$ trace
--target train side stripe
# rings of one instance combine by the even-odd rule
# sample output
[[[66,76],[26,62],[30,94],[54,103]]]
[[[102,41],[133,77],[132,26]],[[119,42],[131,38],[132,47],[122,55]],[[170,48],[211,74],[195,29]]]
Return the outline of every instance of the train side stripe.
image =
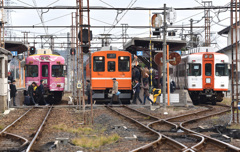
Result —
[[[94,80],[111,80],[115,77],[111,78],[91,78]],[[118,80],[131,80],[131,78],[115,78]]]

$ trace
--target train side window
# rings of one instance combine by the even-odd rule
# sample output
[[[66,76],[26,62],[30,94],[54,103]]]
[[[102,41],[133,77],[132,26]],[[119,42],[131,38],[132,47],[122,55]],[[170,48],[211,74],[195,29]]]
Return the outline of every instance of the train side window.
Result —
[[[212,74],[212,64],[208,63],[206,64],[205,65],[205,75],[207,76],[211,76]]]
[[[228,76],[229,75],[228,68],[228,64],[216,64],[216,70],[215,75],[218,76]]]
[[[130,71],[130,60],[129,56],[119,56],[118,59],[118,70],[122,72],[125,71],[125,72]]]
[[[115,72],[115,61],[109,61],[108,64],[108,71],[111,72]]]
[[[105,71],[105,58],[102,56],[95,56],[93,59],[93,71],[96,72],[101,72]]]
[[[38,66],[36,65],[26,65],[25,76],[26,77],[38,77]]]
[[[189,64],[188,75],[189,76],[201,76],[201,64]]]
[[[42,77],[48,77],[48,65],[42,65]]]

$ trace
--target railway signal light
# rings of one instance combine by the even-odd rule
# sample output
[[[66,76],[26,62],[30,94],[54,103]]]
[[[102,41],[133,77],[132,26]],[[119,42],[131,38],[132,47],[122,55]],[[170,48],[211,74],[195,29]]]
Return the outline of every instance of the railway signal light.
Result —
[[[33,54],[35,54],[36,50],[37,49],[33,46],[31,47],[30,48],[30,52],[31,56]]]
[[[88,39],[89,41],[88,36],[88,29],[82,29],[82,41],[81,38],[81,30],[78,34],[78,37],[80,42],[87,43],[89,42]],[[92,31],[90,31],[90,42],[92,39]]]
[[[85,53],[89,53],[89,45],[82,45],[82,51]]]
[[[70,55],[75,55],[76,53],[76,52],[75,48],[71,48],[70,51]]]

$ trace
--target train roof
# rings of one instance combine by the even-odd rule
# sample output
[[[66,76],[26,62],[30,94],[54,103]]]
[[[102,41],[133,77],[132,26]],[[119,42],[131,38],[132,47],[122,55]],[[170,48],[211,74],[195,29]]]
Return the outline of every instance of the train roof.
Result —
[[[62,55],[52,54],[32,54],[34,55],[30,55],[29,57],[34,56],[46,55],[55,56],[60,56]]]
[[[220,55],[224,55],[226,54],[212,52],[198,52],[200,53],[196,53],[190,54],[190,56],[194,55],[198,55],[209,54]]]
[[[113,50],[105,50],[101,51],[97,51],[91,54],[93,54],[101,52],[111,52],[109,51],[114,52],[123,52],[131,54],[131,53],[127,51]]]

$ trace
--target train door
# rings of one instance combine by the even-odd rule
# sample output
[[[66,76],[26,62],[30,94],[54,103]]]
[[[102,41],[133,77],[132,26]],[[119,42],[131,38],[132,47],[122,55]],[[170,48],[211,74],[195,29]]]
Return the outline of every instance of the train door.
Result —
[[[107,76],[108,78],[106,82],[105,80],[106,84],[107,89],[108,88],[112,88],[113,84],[112,78],[116,78],[118,79],[117,69],[116,68],[117,64],[116,62],[117,60],[116,53],[108,53],[107,56],[106,65],[107,69],[106,67]]]
[[[40,76],[40,80],[44,80],[44,86],[47,87],[48,87],[49,83],[49,70],[50,72],[49,67],[49,63],[47,62],[44,62],[40,63],[40,68],[41,66],[40,71],[41,69],[40,74],[41,72]]]
[[[214,87],[214,61],[212,60],[204,60],[203,63],[203,89],[213,89]]]

